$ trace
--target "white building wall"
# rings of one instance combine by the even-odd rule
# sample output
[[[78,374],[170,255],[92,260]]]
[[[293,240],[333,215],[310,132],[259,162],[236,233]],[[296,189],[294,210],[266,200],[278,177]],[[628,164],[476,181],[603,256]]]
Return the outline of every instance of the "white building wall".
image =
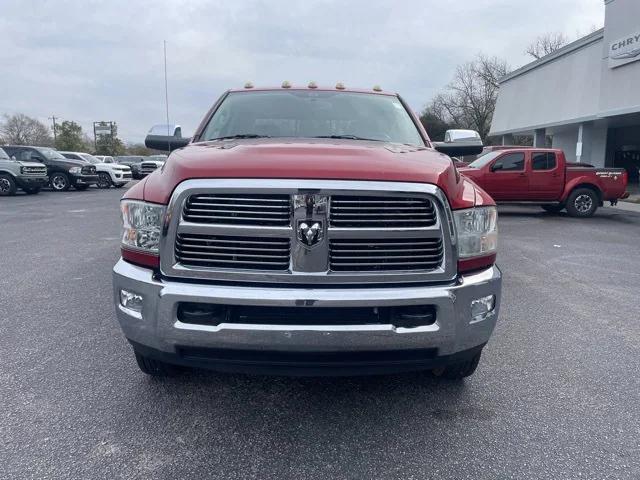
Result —
[[[594,119],[598,110],[600,87],[600,74],[602,59],[602,32],[593,35],[584,46],[559,57],[555,60],[549,61],[509,79],[500,84],[500,90],[492,122],[491,135],[498,135],[567,123]]]

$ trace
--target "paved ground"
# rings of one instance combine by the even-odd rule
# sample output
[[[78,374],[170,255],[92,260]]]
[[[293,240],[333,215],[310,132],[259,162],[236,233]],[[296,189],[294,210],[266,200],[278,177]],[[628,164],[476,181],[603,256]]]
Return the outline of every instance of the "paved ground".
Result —
[[[439,382],[424,374],[338,379],[298,379],[243,376],[196,372],[163,382],[141,375],[115,321],[111,299],[110,269],[118,257],[118,199],[122,191],[93,191],[0,198],[0,479],[88,478],[361,479],[500,479],[545,478],[634,479],[640,477],[640,331],[638,299],[640,280],[640,213],[602,208],[594,219],[580,220],[546,214],[536,208],[501,208],[501,244],[499,262],[504,272],[503,310],[498,327],[476,375],[460,385]]]

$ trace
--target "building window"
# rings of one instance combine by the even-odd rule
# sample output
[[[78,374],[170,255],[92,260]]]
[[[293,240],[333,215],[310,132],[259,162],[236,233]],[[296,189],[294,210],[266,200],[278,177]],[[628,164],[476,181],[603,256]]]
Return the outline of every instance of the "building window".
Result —
[[[555,153],[549,152],[538,152],[532,154],[532,170],[550,170],[556,168],[556,158]]]

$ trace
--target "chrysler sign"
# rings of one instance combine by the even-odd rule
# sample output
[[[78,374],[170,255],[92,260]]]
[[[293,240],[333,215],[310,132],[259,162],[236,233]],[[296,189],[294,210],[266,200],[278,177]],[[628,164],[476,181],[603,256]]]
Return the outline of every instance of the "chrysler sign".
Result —
[[[609,68],[615,68],[640,59],[640,32],[636,32],[611,43],[609,49]]]

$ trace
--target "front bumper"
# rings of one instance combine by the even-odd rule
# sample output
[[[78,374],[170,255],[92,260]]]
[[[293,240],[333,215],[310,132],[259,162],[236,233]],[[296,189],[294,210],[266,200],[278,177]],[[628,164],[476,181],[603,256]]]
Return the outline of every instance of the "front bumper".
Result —
[[[82,174],[78,175],[73,175],[72,178],[73,185],[94,185],[98,183],[98,175],[87,175]]]
[[[114,267],[113,280],[117,317],[125,335],[138,351],[174,363],[235,371],[286,371],[299,370],[301,366],[314,375],[337,367],[336,372],[344,374],[429,368],[465,358],[480,350],[489,339],[498,317],[501,292],[501,274],[497,267],[462,276],[455,284],[418,286],[355,288],[334,288],[234,286],[181,282],[154,278],[152,271],[120,260]],[[295,307],[338,307],[432,305],[437,309],[437,320],[434,324],[410,328],[397,328],[393,325],[377,324],[351,325],[281,325],[225,323],[215,326],[188,324],[178,321],[178,302],[193,302],[238,305]],[[471,301],[489,295],[495,295],[495,309],[480,320],[471,318]],[[137,314],[121,306],[119,297],[121,288],[144,296],[142,314]],[[247,354],[231,356],[231,352]]]
[[[48,176],[17,176],[16,179],[16,183],[21,187],[33,188],[42,187],[48,184],[49,179]]]

